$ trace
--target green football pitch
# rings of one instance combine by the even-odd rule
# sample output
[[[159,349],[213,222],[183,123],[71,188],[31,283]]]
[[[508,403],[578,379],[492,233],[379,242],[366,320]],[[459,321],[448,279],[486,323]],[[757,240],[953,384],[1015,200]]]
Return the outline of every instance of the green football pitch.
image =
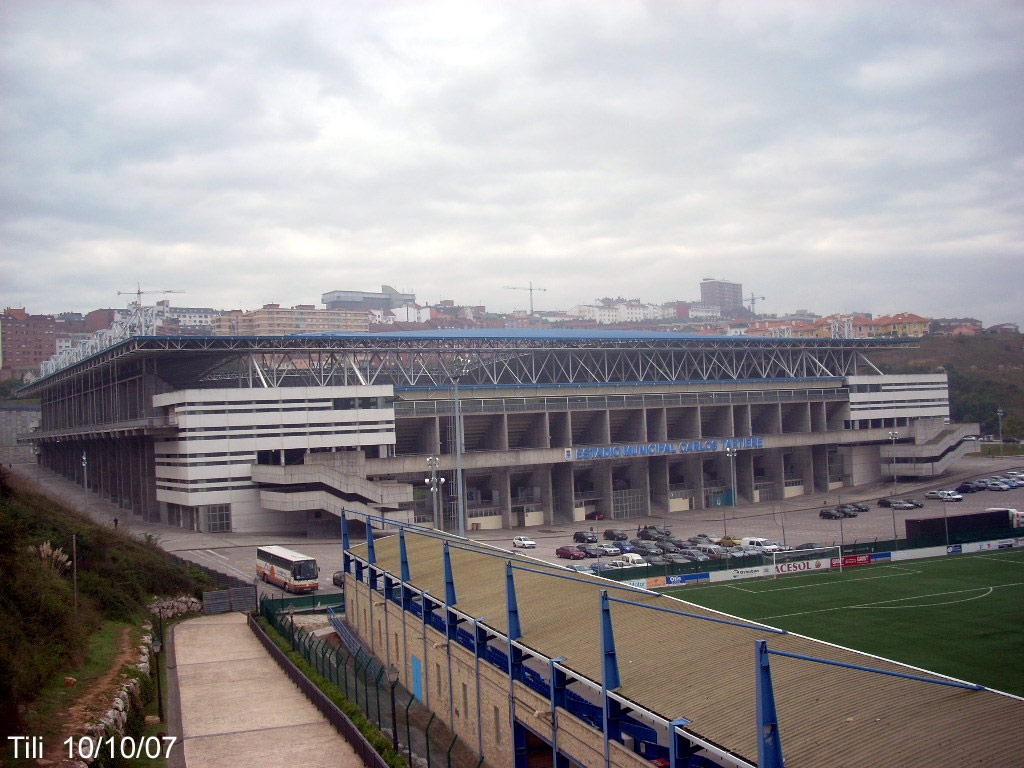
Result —
[[[1024,697],[1024,547],[922,560],[900,561],[807,574],[743,580],[665,589],[666,594],[724,612]]]

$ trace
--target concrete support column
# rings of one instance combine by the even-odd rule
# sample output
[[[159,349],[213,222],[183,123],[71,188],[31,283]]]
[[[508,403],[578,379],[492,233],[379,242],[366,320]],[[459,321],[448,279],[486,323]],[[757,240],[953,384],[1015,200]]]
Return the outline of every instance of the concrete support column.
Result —
[[[794,470],[797,476],[802,480],[803,486],[803,494],[809,493],[813,487],[814,477],[813,459],[811,446],[804,446],[796,449],[793,453]]]
[[[645,413],[647,440],[655,442],[668,442],[667,430],[666,408],[648,408]]]
[[[492,417],[487,430],[484,436],[484,450],[508,450],[509,446],[508,433],[508,422],[507,415],[503,413]]]
[[[705,486],[703,474],[703,460],[699,454],[689,455],[684,458],[685,476],[693,490],[693,509],[705,509],[704,492]]]
[[[498,505],[501,509],[502,527],[507,528],[513,527],[514,521],[512,520],[511,507],[510,473],[508,469],[502,469],[495,472],[493,476],[492,486],[492,490],[498,492],[500,496]]]
[[[766,452],[765,457],[765,464],[767,479],[772,482],[773,494],[774,499],[782,499],[784,487],[784,474],[783,455],[781,449],[773,449]]]
[[[821,493],[828,491],[827,460],[827,446],[821,445],[811,446],[811,463],[813,482],[813,492]]]
[[[633,459],[627,466],[627,476],[631,490],[637,490],[642,491],[643,507],[642,512],[643,516],[649,516],[651,512],[651,490],[648,469],[648,459]]]
[[[571,447],[572,443],[570,416],[569,412],[553,412],[548,415],[550,446],[566,448]]]
[[[651,514],[669,514],[669,481],[668,458],[664,456],[659,456],[648,459],[648,479],[650,506]]]
[[[552,466],[551,471],[552,492],[554,498],[552,522],[571,522],[573,518],[574,496],[572,462],[562,462]]]
[[[736,458],[736,479],[738,500],[737,503],[750,503],[753,497],[754,484],[753,455],[752,451],[738,451]]]
[[[612,502],[613,478],[611,462],[598,462],[591,471],[591,475],[594,479],[595,487],[600,495],[597,504],[597,511],[603,513],[607,519],[612,519]]]
[[[424,420],[425,422],[421,427],[417,435],[417,452],[424,455],[441,455],[441,426],[439,417],[432,417]]]
[[[540,488],[540,501],[544,515],[544,523],[548,525],[553,523],[554,516],[552,496],[552,479],[550,466],[537,467],[530,475],[530,482],[531,486]]]
[[[750,406],[746,404],[732,406],[733,424],[733,434],[737,437],[745,437],[752,435],[751,424]]]

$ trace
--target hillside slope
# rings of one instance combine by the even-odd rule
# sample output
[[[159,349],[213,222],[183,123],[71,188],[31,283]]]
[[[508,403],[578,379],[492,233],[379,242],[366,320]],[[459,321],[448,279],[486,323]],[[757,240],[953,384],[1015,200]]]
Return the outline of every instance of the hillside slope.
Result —
[[[972,337],[927,337],[921,340],[920,348],[888,350],[871,353],[870,358],[884,373],[922,373],[945,372],[949,375],[952,420],[959,422],[978,422],[983,432],[995,434],[998,428],[997,409],[1002,408],[1005,415],[1002,422],[1004,436],[1024,438],[1024,337],[1020,334],[997,334]]]

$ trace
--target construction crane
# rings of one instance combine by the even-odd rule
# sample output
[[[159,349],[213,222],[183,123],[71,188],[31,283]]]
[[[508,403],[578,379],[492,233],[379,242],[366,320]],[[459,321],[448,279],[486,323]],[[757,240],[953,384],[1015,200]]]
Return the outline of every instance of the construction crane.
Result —
[[[503,288],[513,290],[522,290],[529,291],[530,295],[530,316],[534,316],[534,310],[533,293],[536,291],[546,291],[546,288],[534,287],[531,280],[528,287],[510,286],[503,286]]]
[[[157,293],[161,294],[172,293],[184,293],[186,292],[181,290],[167,289],[160,290],[156,289],[141,289],[141,284],[137,282],[137,288],[133,291],[117,291],[117,295],[136,295],[136,306],[141,307],[141,302],[142,294],[147,293]]]
[[[750,312],[756,316],[756,302],[759,300],[766,300],[766,297],[762,296],[755,296],[752,291],[747,300],[749,304]]]

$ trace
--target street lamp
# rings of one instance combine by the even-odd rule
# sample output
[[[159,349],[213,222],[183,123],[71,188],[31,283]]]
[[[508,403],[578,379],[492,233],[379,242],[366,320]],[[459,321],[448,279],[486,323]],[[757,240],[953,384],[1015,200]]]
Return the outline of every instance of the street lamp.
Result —
[[[727,448],[726,454],[730,461],[731,481],[732,506],[735,507],[737,503],[737,495],[736,480],[735,461],[737,454],[737,449],[733,448]],[[727,535],[727,527],[724,506],[723,509],[723,535]]]
[[[896,442],[900,435],[899,431],[889,431],[889,437],[892,442],[891,469],[893,484],[893,498],[897,495],[896,457],[895,450]]]
[[[998,427],[999,449],[1000,459],[1003,455],[1003,442],[1002,423],[1002,419],[1005,414],[1002,408],[997,408],[996,413],[998,421]]]
[[[81,462],[83,470],[83,495],[84,501],[87,505],[88,499],[88,462],[86,452],[83,448],[81,458]]]
[[[945,542],[947,553],[948,555],[950,546],[949,539],[948,521],[947,512],[947,502],[945,498],[943,498],[942,503],[944,523],[945,535]]]
[[[431,455],[426,460],[431,472],[431,477],[423,481],[429,486],[432,500],[433,524],[435,529],[441,530],[439,517],[438,496],[439,489],[445,482],[445,477],[438,478],[437,469],[439,462],[439,456]]]
[[[897,494],[896,458],[895,449],[896,441],[899,436],[899,432],[894,430],[889,432],[889,436],[892,442],[892,465],[893,489],[893,501]],[[890,509],[892,514],[894,538],[894,546],[898,546],[898,536],[895,511],[890,502]]]
[[[386,672],[390,687],[390,695],[393,748],[397,754],[399,747],[398,743],[397,728],[396,700],[395,691],[398,681],[399,675],[399,671],[394,665],[390,665],[386,668]]]
[[[452,378],[454,399],[456,468],[458,531],[460,537],[465,537],[464,481],[463,477],[462,456],[464,448],[464,442],[461,403],[459,395],[459,385],[461,377],[468,373],[469,359],[458,355],[453,361],[455,367]]]

